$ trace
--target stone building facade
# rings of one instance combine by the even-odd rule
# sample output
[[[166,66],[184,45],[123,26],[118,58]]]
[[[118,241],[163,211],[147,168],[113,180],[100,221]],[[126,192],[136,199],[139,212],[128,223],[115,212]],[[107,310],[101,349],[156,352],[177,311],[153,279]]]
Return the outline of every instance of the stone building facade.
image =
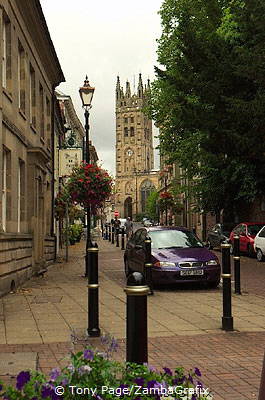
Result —
[[[54,168],[54,110],[55,98],[54,91],[55,87],[65,80],[46,24],[39,0],[2,0],[0,4],[0,29],[1,33],[0,50],[1,55],[0,72],[0,163],[1,167],[0,180],[1,201],[0,210],[0,295],[7,292],[21,284],[33,274],[42,271],[48,263],[54,259],[55,249],[54,222],[53,224],[54,178],[53,174]]]
[[[117,79],[116,92],[116,168],[115,191],[115,209],[122,218],[129,216],[135,219],[136,215],[145,213],[146,207],[146,200],[150,192],[158,189],[158,173],[154,169],[154,154],[153,145],[152,122],[142,111],[150,86],[149,79],[144,87],[140,73],[137,89],[137,93],[131,93],[130,83],[126,82],[125,92],[120,84],[119,76]]]

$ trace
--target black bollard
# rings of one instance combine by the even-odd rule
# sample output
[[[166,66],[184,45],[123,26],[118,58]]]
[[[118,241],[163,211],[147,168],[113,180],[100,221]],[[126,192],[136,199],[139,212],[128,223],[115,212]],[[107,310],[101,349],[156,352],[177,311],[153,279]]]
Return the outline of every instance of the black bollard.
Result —
[[[88,248],[89,265],[88,272],[88,327],[87,331],[88,335],[92,337],[96,337],[100,336],[99,321],[99,315],[98,292],[98,287],[99,289],[98,280],[98,248],[95,243],[95,247]]]
[[[222,254],[222,267],[223,289],[223,310],[222,325],[222,329],[228,331],[233,331],[233,319],[232,315],[231,292],[231,275],[230,254],[230,250],[231,244],[221,244]]]
[[[117,228],[116,233],[116,247],[119,247],[119,228]]]
[[[112,228],[112,232],[111,239],[111,243],[114,244],[115,229],[113,225]]]
[[[145,280],[142,274],[138,272],[134,272],[127,278],[127,285],[124,290],[127,296],[127,313],[126,336],[126,361],[141,364],[148,362],[148,351],[147,347],[148,343],[147,332],[147,296],[149,292],[149,287],[146,285]]]
[[[233,250],[234,258],[234,267],[235,285],[235,294],[241,294],[240,274],[240,255],[239,236],[235,235],[234,238],[234,252]]]
[[[109,230],[108,237],[110,243],[111,240],[111,224],[109,224]]]
[[[145,264],[144,269],[146,282],[150,289],[149,295],[150,294],[151,295],[155,294],[153,292],[152,272],[152,265],[151,244],[151,239],[150,237],[146,237],[145,242],[145,253],[146,257],[145,260]]]
[[[125,246],[124,248],[125,245],[125,241],[124,238],[125,232],[124,227],[122,227],[122,231],[121,246],[121,250],[125,250]]]

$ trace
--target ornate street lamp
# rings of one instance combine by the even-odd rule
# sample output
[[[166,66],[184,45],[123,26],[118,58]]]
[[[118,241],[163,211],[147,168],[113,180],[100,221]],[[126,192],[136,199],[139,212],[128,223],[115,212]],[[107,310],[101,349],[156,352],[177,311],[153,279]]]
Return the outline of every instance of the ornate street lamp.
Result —
[[[97,337],[100,336],[99,322],[98,301],[98,249],[97,244],[93,244],[91,240],[91,209],[89,204],[86,209],[87,219],[87,229],[86,252],[85,258],[86,262],[85,274],[88,278],[88,327],[87,332],[89,336]],[[90,162],[89,130],[89,111],[92,106],[91,104],[95,88],[90,86],[87,75],[83,86],[78,90],[82,101],[82,105],[85,111],[84,115],[85,117],[85,145],[83,145],[83,157],[88,165]]]

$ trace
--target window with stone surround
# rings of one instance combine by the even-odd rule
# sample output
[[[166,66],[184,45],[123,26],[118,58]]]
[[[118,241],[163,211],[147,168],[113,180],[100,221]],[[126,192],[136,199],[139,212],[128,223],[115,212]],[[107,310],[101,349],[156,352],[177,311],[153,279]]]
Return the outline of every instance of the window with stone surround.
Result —
[[[40,130],[40,137],[44,140],[45,134],[45,130],[44,123],[45,125],[44,110],[44,93],[43,88],[41,84],[39,84],[39,112]]]
[[[7,222],[10,221],[11,217],[11,152],[4,145],[3,147],[2,170],[2,227],[3,231],[7,232]]]
[[[21,222],[25,221],[25,163],[24,161],[19,159],[18,172],[17,191],[18,189],[18,205],[17,210],[18,208],[17,221],[17,231],[21,233]]]
[[[35,71],[32,65],[30,63],[30,89],[29,93],[30,97],[30,122],[35,129],[36,127],[36,84]]]
[[[2,39],[2,86],[6,89],[9,94],[11,94],[12,90],[12,78],[11,57],[11,24],[8,16],[4,13],[3,12]]]
[[[19,109],[25,114],[26,107],[25,103],[25,99],[26,79],[26,71],[25,56],[25,52],[20,42],[18,42],[18,95]]]

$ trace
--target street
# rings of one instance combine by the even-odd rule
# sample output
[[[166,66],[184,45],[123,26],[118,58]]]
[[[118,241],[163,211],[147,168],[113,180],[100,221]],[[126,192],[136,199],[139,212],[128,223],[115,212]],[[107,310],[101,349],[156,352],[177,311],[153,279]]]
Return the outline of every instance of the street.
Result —
[[[227,332],[221,331],[222,303],[222,288],[211,290],[196,286],[178,287],[155,290],[154,296],[148,296],[148,310],[149,364],[160,369],[165,366],[172,368],[182,365],[187,369],[197,367],[202,371],[202,380],[214,393],[214,400],[241,400],[257,398],[265,344],[265,319],[263,279],[265,272],[265,264],[242,256],[242,296],[233,295],[232,301],[235,332]],[[23,353],[39,355],[39,368],[47,374],[53,367],[66,365],[65,357],[71,349],[78,350],[83,345],[91,344],[99,349],[101,345],[99,338],[84,339],[87,326],[87,292],[86,281],[82,276],[84,269],[84,258],[85,242],[70,247],[68,263],[58,263],[51,267],[44,278],[33,278],[14,294],[10,294],[0,299],[0,353]],[[126,297],[123,290],[126,283],[123,268],[123,251],[105,240],[99,239],[100,326],[102,334],[108,333],[118,339],[119,348],[114,357],[121,360],[125,360],[126,314]],[[5,375],[11,367],[5,364],[0,369],[0,375]],[[21,362],[17,364],[22,368],[27,368]]]

